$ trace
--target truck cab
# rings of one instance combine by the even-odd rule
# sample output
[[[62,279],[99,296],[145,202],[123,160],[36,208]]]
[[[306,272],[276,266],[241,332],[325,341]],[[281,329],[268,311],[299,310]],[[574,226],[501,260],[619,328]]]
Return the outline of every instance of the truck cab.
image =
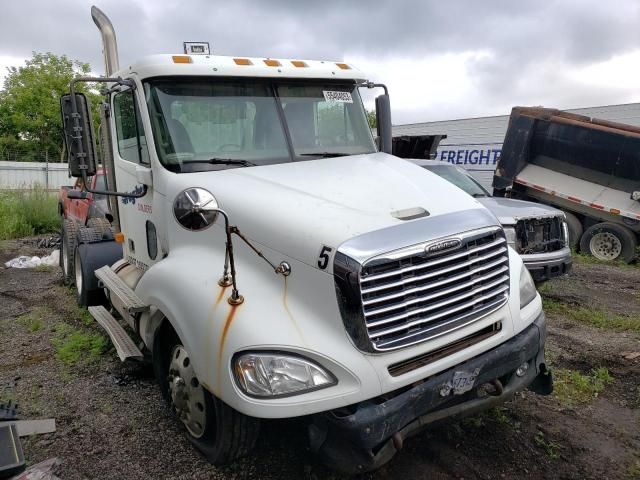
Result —
[[[94,236],[79,233],[75,254],[75,281],[79,299],[110,336],[122,361],[151,361],[162,391],[189,439],[213,464],[228,462],[252,449],[262,419],[305,417],[311,449],[334,469],[354,474],[380,467],[402,448],[405,438],[439,419],[476,412],[509,399],[521,388],[549,394],[553,384],[544,359],[546,328],[540,297],[520,257],[508,246],[502,226],[481,203],[434,174],[391,155],[391,126],[387,91],[376,100],[380,140],[377,146],[368,127],[359,89],[376,87],[354,66],[343,62],[183,54],[151,55],[120,69],[112,24],[95,6],[91,13],[103,36],[107,77],[88,79],[108,86],[101,109],[101,150],[113,218],[111,227]],[[93,171],[93,133],[86,103],[73,91],[62,102],[71,173],[85,180]]]

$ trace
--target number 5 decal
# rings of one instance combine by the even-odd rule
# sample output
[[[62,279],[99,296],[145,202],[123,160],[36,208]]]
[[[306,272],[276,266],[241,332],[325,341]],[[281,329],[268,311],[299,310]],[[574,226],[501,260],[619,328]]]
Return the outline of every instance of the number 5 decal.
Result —
[[[323,246],[320,252],[317,263],[318,267],[322,270],[326,269],[329,265],[330,255],[332,251],[332,248],[323,245]]]

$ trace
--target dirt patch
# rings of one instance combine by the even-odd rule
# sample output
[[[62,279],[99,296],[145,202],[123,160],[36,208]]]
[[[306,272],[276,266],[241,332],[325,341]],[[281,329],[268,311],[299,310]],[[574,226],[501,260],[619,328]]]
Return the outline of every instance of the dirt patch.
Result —
[[[101,333],[75,306],[71,292],[62,285],[58,269],[41,271],[0,269],[0,400],[16,399],[24,418],[56,418],[57,432],[24,439],[25,453],[31,464],[56,455],[62,462],[56,473],[64,480],[85,478],[134,479],[163,478],[191,479],[208,478],[233,479],[243,478],[300,479],[342,478],[321,465],[307,449],[305,420],[266,421],[254,455],[220,469],[209,465],[191,446],[164,404],[148,366],[120,363],[112,349],[93,362],[65,364],[57,357],[54,342],[61,324],[95,336]],[[549,316],[548,355],[552,368],[573,372],[588,379],[595,369],[605,368],[613,380],[586,402],[568,407],[555,396],[543,397],[525,391],[504,406],[461,421],[442,424],[407,440],[403,451],[379,471],[361,477],[368,479],[489,479],[493,478],[562,479],[632,479],[640,468],[640,357],[629,361],[621,353],[640,351],[638,332],[601,329],[552,312]],[[598,308],[619,315],[640,314],[636,285],[640,285],[640,269],[577,264],[572,276],[550,282],[544,289],[546,297],[562,304]],[[48,254],[29,243],[6,242],[0,246],[0,262],[19,254]],[[43,326],[32,332],[18,317],[39,310]]]

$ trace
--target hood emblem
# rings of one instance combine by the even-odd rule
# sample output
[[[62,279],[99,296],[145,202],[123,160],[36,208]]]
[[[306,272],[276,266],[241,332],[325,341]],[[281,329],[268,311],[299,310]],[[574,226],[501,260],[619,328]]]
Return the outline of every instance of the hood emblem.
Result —
[[[457,238],[450,238],[434,243],[430,244],[425,247],[425,253],[428,255],[436,254],[441,252],[458,248],[461,246],[461,240]]]

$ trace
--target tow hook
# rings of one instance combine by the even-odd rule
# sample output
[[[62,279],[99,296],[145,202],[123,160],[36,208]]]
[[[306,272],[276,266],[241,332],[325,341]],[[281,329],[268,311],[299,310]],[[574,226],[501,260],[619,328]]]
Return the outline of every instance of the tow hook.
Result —
[[[403,437],[400,431],[398,431],[392,435],[392,441],[395,448],[398,453],[403,447]]]
[[[495,391],[488,393],[492,396],[494,396],[498,397],[502,395],[504,390],[503,386],[500,380],[499,379],[495,379],[490,382],[489,383],[493,386],[494,390]]]

